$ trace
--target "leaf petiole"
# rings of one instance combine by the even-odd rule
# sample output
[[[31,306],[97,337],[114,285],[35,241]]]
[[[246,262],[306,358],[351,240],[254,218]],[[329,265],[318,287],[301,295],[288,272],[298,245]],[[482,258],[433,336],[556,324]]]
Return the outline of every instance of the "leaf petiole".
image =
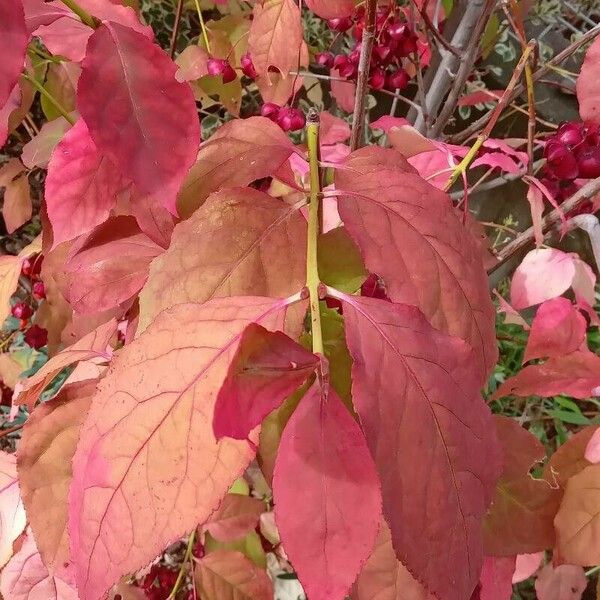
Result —
[[[98,27],[100,23],[96,18],[87,12],[80,6],[79,6],[75,0],[61,0],[64,5],[65,5],[74,13],[80,18],[83,23],[94,29]]]
[[[64,117],[66,121],[72,125],[74,125],[76,121],[52,94],[41,84],[34,78],[25,73],[22,73],[22,77],[27,81],[37,90],[48,100],[52,103],[60,114]]]

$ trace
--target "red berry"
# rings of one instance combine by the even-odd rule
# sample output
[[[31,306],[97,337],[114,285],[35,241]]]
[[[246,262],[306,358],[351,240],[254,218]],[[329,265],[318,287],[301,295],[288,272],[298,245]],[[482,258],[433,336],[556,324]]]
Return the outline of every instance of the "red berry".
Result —
[[[41,281],[35,281],[32,287],[33,295],[38,299],[45,299],[46,297],[45,290],[45,286],[43,282]]]
[[[577,161],[570,149],[564,144],[558,141],[551,140],[546,146],[544,153],[547,160],[546,170],[556,178],[569,180],[576,179],[579,173]]]
[[[364,28],[364,24],[360,22],[357,22],[354,27],[352,34],[355,40],[361,40],[363,35]]]
[[[258,75],[255,68],[251,57],[249,52],[248,52],[242,56],[240,60],[242,71],[248,78],[255,79]]]
[[[26,320],[32,316],[33,312],[32,308],[27,304],[23,302],[19,302],[14,305],[11,310],[12,315],[17,319]]]
[[[344,17],[342,18],[337,18],[330,19],[326,22],[331,30],[338,32],[344,32],[351,28],[353,24],[353,20],[349,17]]]
[[[385,72],[381,69],[375,69],[371,74],[369,80],[369,86],[375,90],[379,90],[383,88],[385,84],[386,78]]]
[[[339,55],[335,57],[334,63],[334,67],[339,73],[341,77],[350,78],[354,77],[357,72],[357,66],[351,62],[350,62],[349,58],[343,55]]]
[[[24,340],[26,344],[33,348],[37,350],[41,348],[47,344],[48,338],[48,334],[47,330],[37,325],[33,325],[24,333]]]
[[[380,62],[385,63],[389,62],[392,57],[392,48],[388,45],[379,44],[374,47],[373,51],[373,55],[377,57]]]
[[[38,275],[41,271],[43,260],[43,256],[40,254],[36,254],[24,259],[22,263],[21,273],[25,276],[30,277]]]
[[[590,179],[600,177],[600,148],[595,147],[593,148],[584,148],[578,151],[576,155],[577,162],[579,169],[579,176],[583,178]]]
[[[207,70],[209,75],[214,76],[221,75],[223,83],[228,83],[233,81],[238,77],[234,69],[226,59],[211,58],[207,62]]]
[[[334,64],[334,57],[333,53],[329,52],[322,52],[315,55],[315,60],[318,65],[331,69]]]
[[[398,47],[395,54],[399,57],[404,57],[408,56],[413,53],[417,52],[418,48],[417,43],[417,37],[411,34],[410,36],[402,38],[398,43]]]
[[[396,21],[387,28],[387,32],[390,37],[395,40],[401,40],[405,38],[410,36],[411,32],[407,24],[399,21]]]
[[[262,105],[261,110],[261,116],[268,118],[274,122],[278,122],[279,115],[281,108],[280,106],[271,102],[267,102]]]
[[[282,108],[279,116],[278,123],[284,131],[296,131],[301,129],[305,126],[306,120],[303,112],[296,108]]]
[[[553,138],[568,146],[575,146],[580,144],[584,139],[584,133],[582,124],[574,122],[566,122],[561,124]]]
[[[164,567],[159,570],[158,576],[158,580],[160,587],[164,590],[170,591],[174,586],[177,579],[178,574],[174,571],[165,567]]]
[[[388,90],[395,91],[396,89],[403,90],[407,87],[410,81],[409,74],[403,69],[401,68],[393,73],[389,74],[386,80],[386,87]]]

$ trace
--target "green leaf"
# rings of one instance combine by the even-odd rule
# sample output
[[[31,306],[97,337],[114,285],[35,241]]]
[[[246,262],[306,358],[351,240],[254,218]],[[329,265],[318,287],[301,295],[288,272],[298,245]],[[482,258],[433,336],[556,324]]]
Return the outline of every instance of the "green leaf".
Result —
[[[266,568],[266,556],[261,543],[260,538],[257,533],[253,531],[243,538],[232,542],[220,542],[215,540],[207,531],[204,546],[207,553],[219,550],[225,550],[238,551],[242,553],[254,563],[262,568]]]
[[[318,267],[321,280],[328,285],[346,293],[354,293],[361,287],[368,275],[358,248],[344,227],[339,227],[319,236],[318,243]]]

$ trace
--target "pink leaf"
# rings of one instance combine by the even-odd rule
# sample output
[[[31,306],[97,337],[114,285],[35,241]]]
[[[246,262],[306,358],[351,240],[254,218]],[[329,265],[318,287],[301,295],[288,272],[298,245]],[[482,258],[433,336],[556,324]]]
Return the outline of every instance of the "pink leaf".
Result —
[[[332,388],[324,398],[318,385],[314,385],[302,400],[284,429],[277,456],[273,480],[276,521],[284,548],[298,574],[300,581],[311,600],[343,600],[373,548],[379,525],[381,510],[380,486],[372,459],[360,428]]]
[[[559,297],[547,301],[540,305],[533,320],[524,356],[524,362],[537,358],[559,357],[584,347],[587,326],[587,322],[583,316],[567,298]]]
[[[21,102],[21,89],[18,83],[16,84],[10,93],[3,107],[0,107],[0,148],[4,145],[8,136],[11,126],[10,122],[12,113],[13,114],[20,108]]]
[[[24,145],[21,157],[23,164],[31,170],[35,167],[46,168],[50,160],[52,154],[57,144],[59,143],[71,126],[62,116],[54,120],[44,123],[39,132],[34,138]],[[56,235],[55,229],[52,234]],[[48,184],[46,178],[46,189]],[[48,200],[46,191],[46,200]]]
[[[47,25],[42,25],[35,30],[34,35],[39,37],[47,48],[52,54],[66,57],[69,60],[77,63],[83,60],[85,56],[87,43],[93,31],[90,27],[69,15],[57,19]]]
[[[274,66],[283,76],[287,76],[289,72],[297,68],[303,37],[300,10],[293,0],[262,0],[254,5],[253,17],[248,38],[248,49],[251,55],[255,68],[259,75],[267,75],[269,68]]]
[[[449,197],[424,181],[398,152],[371,147],[353,153],[336,176],[336,186],[342,196],[337,209],[348,231],[360,248],[368,270],[382,277],[391,301],[413,304],[421,309],[434,327],[464,339],[474,348],[476,369],[482,383],[496,361],[495,318],[480,250],[474,239],[455,214]]]
[[[140,228],[149,238],[164,249],[168,249],[176,221],[171,213],[153,196],[146,194],[141,194],[132,185],[130,199],[130,213],[135,217]]]
[[[546,248],[533,250],[527,254],[515,272],[511,284],[511,304],[518,310],[531,306],[562,295],[571,285],[576,272],[576,268],[571,255],[555,249]]]
[[[25,15],[25,20],[27,31],[32,35],[41,25],[48,25],[62,17],[74,17],[73,13],[59,0],[54,0],[50,2],[46,2],[43,0],[23,0],[23,4]]]
[[[555,568],[549,563],[540,572],[535,583],[535,588],[538,600],[580,600],[587,586],[587,580],[583,568],[567,564],[559,566]]]
[[[513,584],[519,583],[528,579],[536,573],[540,566],[544,558],[545,554],[544,552],[536,552],[538,553],[526,554],[521,554],[517,555],[516,560],[515,569],[512,580]]]
[[[26,517],[20,494],[17,478],[16,457],[1,450],[0,455],[0,567],[4,566],[13,554],[13,544],[24,529],[26,524]]]
[[[338,72],[331,69],[330,74],[333,78],[330,83],[332,96],[335,100],[338,106],[343,110],[350,113],[353,111],[356,92],[356,84],[353,82],[348,80],[344,81],[339,80]]]
[[[73,463],[74,474],[69,497],[69,524],[71,555],[74,559],[79,593],[83,600],[99,600],[107,589],[123,575],[145,565],[167,546],[209,518],[233,482],[244,471],[254,454],[248,443],[227,439],[217,442],[212,432],[212,420],[215,397],[224,380],[243,331],[250,322],[258,322],[269,329],[280,330],[285,314],[286,301],[244,297],[213,300],[202,305],[182,304],[164,311],[143,334],[120,351],[107,376],[101,381],[84,425]]]
[[[335,294],[343,303],[347,340],[352,358],[353,399],[381,478],[384,509],[398,558],[429,591],[446,600],[462,600],[469,597],[478,580],[483,559],[481,523],[501,469],[500,451],[494,434],[491,416],[479,393],[479,375],[473,370],[473,353],[464,342],[433,329],[417,308],[374,299]]]
[[[224,542],[239,540],[255,529],[261,515],[266,509],[265,502],[259,499],[235,494],[227,494],[216,512],[211,516],[210,520],[206,523],[205,528],[214,539]]]
[[[216,439],[227,437],[243,440],[247,438],[252,430],[271,412],[286,400],[316,368],[318,360],[315,356],[281,332],[272,333],[257,324],[251,324],[243,333],[235,356],[230,365],[228,374],[217,396],[213,424],[213,428]]]
[[[79,600],[79,596],[76,590],[64,580],[50,574],[45,566],[37,549],[32,535],[29,531],[20,550],[11,560],[2,572],[0,579],[0,590],[4,600]]]
[[[355,4],[354,0],[306,0],[307,7],[323,19],[331,19],[341,17],[347,17],[352,15],[355,10]]]
[[[117,194],[124,186],[124,182],[109,159],[99,151],[91,138],[85,122],[81,118],[58,144],[54,150],[50,159],[45,187],[45,194],[48,216],[52,225],[53,239],[53,247],[88,232],[105,221],[116,204]]]
[[[480,577],[479,600],[511,600],[512,594],[512,578],[515,568],[515,557],[489,557],[485,557]]]
[[[587,444],[585,451],[585,459],[591,463],[596,464],[600,462],[600,429],[597,429],[593,434]]]
[[[594,41],[587,51],[583,63],[576,85],[577,97],[580,105],[579,110],[582,120],[600,124],[600,38]]]
[[[320,141],[322,145],[332,145],[344,142],[350,137],[351,133],[350,127],[346,121],[333,115],[327,111],[323,111],[320,115]]]
[[[82,313],[92,313],[110,309],[129,300],[141,290],[148,276],[150,262],[164,250],[140,231],[135,218],[128,216],[119,216],[108,220],[96,228],[87,236],[80,239],[73,246],[66,261],[65,270],[69,278],[67,297],[75,311]]]
[[[530,205],[530,209],[532,218],[536,246],[539,248],[543,243],[544,237],[542,227],[542,216],[544,209],[544,202],[542,193],[538,187],[530,184],[527,193],[527,199]]]
[[[25,60],[26,49],[29,38],[25,24],[25,18],[22,3],[17,0],[3,0],[0,4],[0,55],[3,59],[0,63],[0,108],[3,108],[9,99],[14,87],[18,82]]]
[[[498,398],[511,395],[522,397],[534,395],[548,397],[563,394],[580,399],[585,399],[600,394],[600,357],[588,351],[577,351],[568,355],[551,358],[544,363],[527,366],[514,376],[505,381],[495,393],[493,398]]]
[[[91,137],[100,152],[108,157],[122,174],[132,179],[140,191],[156,196],[170,211],[175,213],[176,194],[196,156],[199,139],[199,125],[194,98],[190,87],[175,80],[176,66],[165,53],[142,34],[115,23],[108,23],[99,27],[90,38],[78,86],[78,107],[88,126]]]

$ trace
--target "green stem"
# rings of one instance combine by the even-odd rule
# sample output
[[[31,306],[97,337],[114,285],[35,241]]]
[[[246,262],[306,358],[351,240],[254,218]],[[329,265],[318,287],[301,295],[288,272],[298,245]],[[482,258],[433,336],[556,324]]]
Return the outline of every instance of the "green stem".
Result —
[[[306,284],[309,294],[312,330],[312,347],[315,354],[324,355],[324,349],[319,300],[319,294],[320,280],[318,272],[317,251],[317,243],[319,232],[319,208],[321,189],[321,177],[319,161],[319,133],[320,123],[319,114],[315,109],[311,109],[308,114],[307,133],[307,138],[310,174],[310,196],[308,226],[307,257],[307,275]]]
[[[187,565],[191,558],[192,553],[196,535],[196,530],[194,530],[189,537],[185,555],[184,556],[175,584],[168,597],[167,600],[174,600],[183,582]]]
[[[80,18],[83,23],[89,26],[94,29],[98,27],[100,23],[95,17],[86,12],[83,8],[79,6],[75,0],[61,0],[68,8]]]
[[[23,72],[22,77],[33,85],[33,87],[37,90],[49,101],[54,105],[57,110],[71,125],[75,125],[75,120],[52,94],[45,89],[43,85],[39,83],[36,79],[31,77],[27,74]]]
[[[210,44],[203,16],[202,11],[199,4],[199,0],[195,0],[196,7],[201,28],[203,39],[208,53],[211,54]]]

